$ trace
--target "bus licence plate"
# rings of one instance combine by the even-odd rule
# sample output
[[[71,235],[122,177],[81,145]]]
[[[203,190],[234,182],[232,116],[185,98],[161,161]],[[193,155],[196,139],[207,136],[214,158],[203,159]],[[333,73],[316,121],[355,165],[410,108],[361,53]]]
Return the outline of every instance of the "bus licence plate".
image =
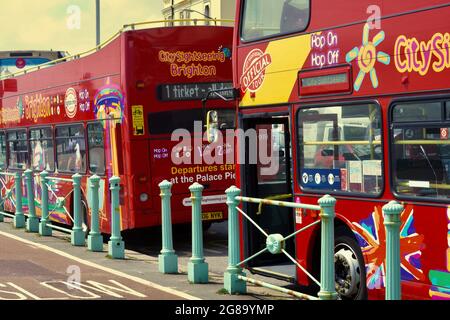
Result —
[[[223,213],[221,212],[206,212],[202,214],[202,220],[218,220],[223,219]]]

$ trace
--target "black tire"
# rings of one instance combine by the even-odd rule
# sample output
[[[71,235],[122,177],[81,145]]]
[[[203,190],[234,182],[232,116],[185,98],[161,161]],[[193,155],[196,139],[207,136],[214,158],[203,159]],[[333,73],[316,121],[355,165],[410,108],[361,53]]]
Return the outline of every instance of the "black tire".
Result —
[[[367,299],[366,275],[364,259],[359,245],[354,237],[350,235],[347,229],[342,227],[335,230],[335,263],[336,285],[336,290],[342,300],[363,300]]]

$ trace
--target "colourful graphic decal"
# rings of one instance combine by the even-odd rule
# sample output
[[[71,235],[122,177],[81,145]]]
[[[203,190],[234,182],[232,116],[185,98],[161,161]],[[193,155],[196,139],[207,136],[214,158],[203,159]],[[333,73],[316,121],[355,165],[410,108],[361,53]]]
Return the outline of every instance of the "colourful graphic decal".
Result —
[[[58,185],[51,181],[49,183],[49,190],[51,189],[48,196],[49,204],[49,214],[51,220],[60,223],[67,224],[71,222],[70,218],[68,218],[67,213],[63,206],[58,206],[58,197],[64,198],[71,189],[71,186],[67,186],[63,191]],[[16,207],[15,182],[15,178],[12,176],[2,176],[0,178],[2,202],[0,201],[6,211],[14,212]],[[34,186],[36,214],[41,217],[41,193],[40,179],[38,175],[35,179]],[[22,210],[26,213],[28,210],[28,203],[27,190],[23,184],[22,189]]]
[[[119,87],[115,85],[109,84],[100,89],[96,95],[94,101],[94,112],[98,120],[110,120],[114,119],[116,123],[121,123],[123,118],[124,106],[124,98],[122,93]],[[104,123],[105,129],[108,121]]]
[[[77,112],[78,106],[77,97],[77,93],[75,89],[71,88],[70,88],[66,91],[64,103],[66,112],[66,115],[71,119],[75,117]]]
[[[98,120],[103,120],[103,126],[105,130],[105,145],[106,163],[108,167],[108,179],[112,176],[120,176],[118,165],[118,158],[116,130],[115,131],[116,125],[122,123],[125,107],[124,97],[118,85],[109,84],[109,80],[108,78],[107,85],[100,89],[95,96],[94,103],[94,112]],[[122,209],[120,209],[121,218],[122,216]]]
[[[367,287],[370,289],[378,289],[385,286],[385,270],[386,248],[386,236],[384,223],[384,219],[381,206],[376,206],[374,211],[368,218],[357,223],[353,222],[353,228],[360,246],[368,262],[366,266]],[[421,250],[424,237],[416,233],[414,225],[413,207],[408,205],[401,214],[400,237],[401,267],[401,278],[404,280],[424,280],[425,277],[421,268],[420,258],[422,253]]]
[[[0,176],[1,190],[1,196],[0,207],[2,207],[6,210],[7,209],[14,208],[15,206],[15,198],[14,185],[14,181],[15,179],[11,176],[7,175],[3,176],[4,175]]]
[[[159,61],[161,62],[170,64],[170,73],[172,77],[185,77],[190,79],[196,76],[205,77],[217,75],[217,69],[215,65],[205,64],[206,63],[218,62],[223,63],[226,61],[226,56],[230,49],[226,50],[221,50],[209,52],[189,51],[190,52],[180,51],[172,52],[163,50],[159,51]]]
[[[379,83],[375,68],[376,60],[386,65],[389,65],[390,61],[389,55],[381,51],[377,53],[376,47],[384,41],[385,37],[384,31],[380,31],[373,39],[372,41],[369,41],[369,37],[370,29],[369,24],[365,24],[363,32],[363,41],[361,47],[356,47],[347,53],[346,60],[349,63],[355,59],[357,60],[360,71],[355,81],[354,86],[355,90],[359,91],[366,75],[366,74],[370,74],[370,78],[372,83],[373,88],[378,88]]]
[[[446,254],[447,256],[447,271],[434,270],[430,270],[429,275],[429,279],[433,286],[431,288],[429,293],[431,298],[437,300],[450,300],[450,206],[447,210],[448,229],[447,238],[447,242],[448,246]]]
[[[423,41],[419,42],[416,38],[408,38],[404,35],[400,35],[396,40],[394,52],[396,69],[401,73],[417,71],[421,76],[425,76],[430,70],[430,65],[435,72],[441,72],[445,69],[450,67],[450,33],[435,33],[429,41]]]
[[[253,49],[247,56],[244,63],[242,76],[240,81],[241,83],[242,91],[245,92],[248,90],[251,92],[256,92],[262,85],[265,77],[266,69],[272,62],[271,55],[263,53],[260,49]]]
[[[229,48],[220,46],[219,50],[221,53],[222,51],[225,56],[225,58],[231,59],[232,57],[232,50]]]

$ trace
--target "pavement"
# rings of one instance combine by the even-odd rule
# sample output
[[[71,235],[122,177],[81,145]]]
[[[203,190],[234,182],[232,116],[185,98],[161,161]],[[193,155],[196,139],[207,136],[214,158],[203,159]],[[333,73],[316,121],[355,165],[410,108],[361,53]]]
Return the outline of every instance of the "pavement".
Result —
[[[51,299],[73,299],[78,300],[89,299],[176,300],[180,299],[197,300],[291,300],[295,298],[282,293],[249,284],[245,295],[231,295],[224,293],[223,274],[227,265],[227,223],[214,224],[204,235],[204,250],[206,261],[209,265],[209,284],[190,284],[187,278],[187,267],[191,253],[191,236],[188,226],[174,226],[174,248],[178,257],[179,274],[163,275],[158,270],[158,256],[161,249],[161,234],[158,228],[122,233],[126,246],[125,260],[115,260],[107,257],[107,239],[105,239],[103,252],[89,252],[86,247],[75,247],[70,244],[70,235],[53,230],[53,237],[43,237],[33,233],[29,233],[22,229],[14,229],[10,219],[5,218],[5,223],[0,223],[0,295],[8,295],[3,298],[40,300]],[[286,286],[285,282],[271,279],[267,282],[277,285]],[[255,275],[250,276],[255,279],[268,280]]]

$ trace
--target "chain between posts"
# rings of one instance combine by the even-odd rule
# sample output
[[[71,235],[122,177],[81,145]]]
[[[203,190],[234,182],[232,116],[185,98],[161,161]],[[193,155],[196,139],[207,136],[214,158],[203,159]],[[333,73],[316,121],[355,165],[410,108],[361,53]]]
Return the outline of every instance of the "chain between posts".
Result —
[[[278,254],[283,253],[320,286],[320,291],[318,295],[321,300],[336,300],[338,296],[335,290],[334,249],[334,229],[335,207],[336,200],[332,197],[327,195],[318,200],[318,206],[295,203],[265,199],[252,198],[239,196],[240,191],[237,187],[233,186],[226,190],[227,199],[227,203],[229,211],[228,217],[229,223],[228,229],[229,235],[229,259],[227,271],[225,273],[224,281],[225,288],[230,294],[245,293],[246,289],[245,282],[256,283],[243,275],[241,265],[269,250],[270,254]],[[280,234],[268,234],[253,221],[242,209],[238,208],[239,201],[254,203],[264,204],[283,207],[298,208],[320,211],[321,222],[321,281],[319,282],[298,263],[285,249],[285,241],[290,238],[307,229],[318,224],[319,222],[315,222],[301,229],[286,237]],[[238,219],[237,212],[239,212],[262,232],[266,238],[266,248],[239,263],[239,253],[240,243]],[[260,281],[257,284],[280,291],[280,288]],[[301,294],[302,297],[316,298],[314,297]]]

